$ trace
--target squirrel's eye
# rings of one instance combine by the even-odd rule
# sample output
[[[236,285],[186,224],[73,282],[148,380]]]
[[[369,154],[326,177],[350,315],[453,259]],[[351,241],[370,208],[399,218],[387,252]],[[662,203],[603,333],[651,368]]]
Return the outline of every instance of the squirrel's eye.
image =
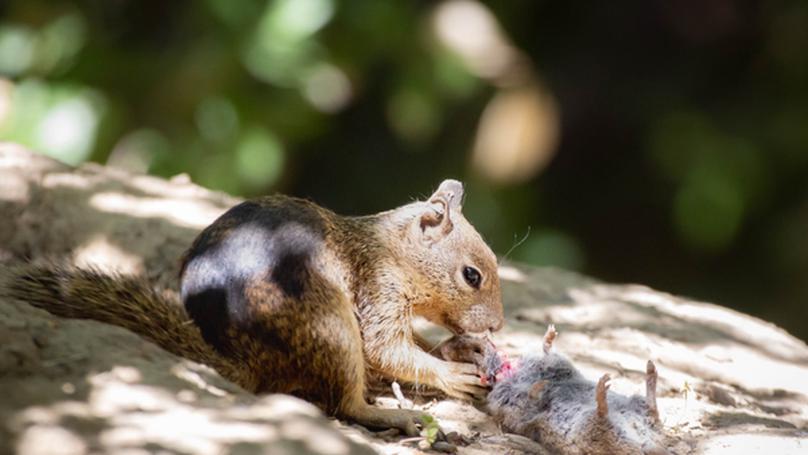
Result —
[[[463,276],[467,283],[475,289],[479,289],[481,281],[481,275],[479,271],[473,267],[465,266],[463,269]]]

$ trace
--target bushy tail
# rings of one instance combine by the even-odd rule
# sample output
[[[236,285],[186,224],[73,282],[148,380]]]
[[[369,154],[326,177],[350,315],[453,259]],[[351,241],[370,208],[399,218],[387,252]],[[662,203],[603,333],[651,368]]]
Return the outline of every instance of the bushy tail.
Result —
[[[61,317],[96,320],[125,328],[153,342],[172,353],[211,366],[224,376],[232,380],[238,375],[233,364],[213,350],[203,339],[199,330],[188,317],[175,291],[157,292],[145,278],[106,273],[92,268],[87,269],[54,263],[28,263],[9,267],[4,274],[2,293]]]

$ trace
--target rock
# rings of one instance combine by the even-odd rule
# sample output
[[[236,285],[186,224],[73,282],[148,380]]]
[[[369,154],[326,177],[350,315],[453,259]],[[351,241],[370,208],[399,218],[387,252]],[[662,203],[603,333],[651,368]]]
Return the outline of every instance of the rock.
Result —
[[[457,448],[456,446],[445,441],[438,441],[433,444],[431,448],[436,451],[444,453],[457,453]]]
[[[13,302],[0,296],[0,387],[6,391],[0,405],[0,453],[98,453],[126,451],[208,453],[414,453],[418,449],[387,433],[375,433],[327,418],[310,404],[284,395],[254,396],[223,380],[210,368],[176,357],[125,330],[92,321],[62,320],[20,302]],[[665,429],[679,441],[673,453],[770,453],[804,453],[808,437],[808,347],[778,327],[726,308],[689,300],[635,285],[612,285],[562,270],[504,264],[500,269],[508,324],[494,339],[512,358],[539,348],[546,325],[553,322],[561,334],[555,344],[591,379],[610,373],[613,389],[628,394],[641,392],[645,361],[652,359],[659,369],[659,410]],[[14,145],[0,144],[0,262],[7,263],[33,257],[66,257],[80,264],[92,263],[127,273],[147,274],[158,286],[176,287],[177,259],[200,229],[239,200],[195,185],[186,178],[165,179],[128,173],[92,164],[73,169]],[[448,437],[453,431],[457,453],[544,453],[540,445],[525,438],[501,433],[491,418],[471,405],[448,400],[431,403],[410,393],[416,405],[436,416]],[[446,334],[433,326],[423,326],[427,336],[436,339]],[[380,397],[377,405],[397,407],[394,397]]]

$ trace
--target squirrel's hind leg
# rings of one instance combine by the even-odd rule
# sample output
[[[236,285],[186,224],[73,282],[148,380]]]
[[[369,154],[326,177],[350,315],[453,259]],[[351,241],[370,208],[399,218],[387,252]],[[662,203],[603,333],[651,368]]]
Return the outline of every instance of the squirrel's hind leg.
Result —
[[[339,417],[348,419],[367,427],[384,429],[395,428],[410,436],[418,436],[419,430],[416,424],[425,413],[413,410],[395,409],[384,409],[367,403],[365,398],[366,386],[366,368],[360,330],[357,322],[346,302],[345,311],[341,313],[339,319],[343,321],[345,333],[343,337],[329,337],[333,341],[326,347],[330,350],[335,350],[332,358],[340,359],[331,372],[331,377],[327,379],[332,389],[332,393],[341,397],[336,413]]]
[[[396,409],[383,409],[366,403],[364,399],[358,400],[352,397],[347,397],[340,412],[341,416],[354,421],[364,426],[372,428],[397,428],[409,436],[415,436],[419,434],[419,430],[416,424],[426,413],[414,410]]]
[[[294,311],[307,313],[303,315],[299,314],[293,320],[298,321],[291,333],[290,346],[302,346],[293,352],[299,358],[294,362],[300,369],[295,373],[301,384],[300,395],[323,403],[327,412],[372,428],[397,428],[411,436],[419,434],[415,421],[425,413],[408,410],[384,409],[368,404],[365,398],[366,384],[366,370],[361,332],[350,302],[337,290],[329,289],[325,282],[310,294],[294,305]]]
[[[337,389],[333,391],[342,397],[337,412],[339,416],[356,422],[364,426],[375,428],[396,428],[410,436],[418,435],[419,431],[416,424],[425,413],[411,410],[397,409],[383,409],[367,403],[365,396],[365,365],[359,329],[354,320],[349,326],[352,336],[345,340],[345,353],[345,362],[340,362],[341,368],[333,371],[332,386]]]

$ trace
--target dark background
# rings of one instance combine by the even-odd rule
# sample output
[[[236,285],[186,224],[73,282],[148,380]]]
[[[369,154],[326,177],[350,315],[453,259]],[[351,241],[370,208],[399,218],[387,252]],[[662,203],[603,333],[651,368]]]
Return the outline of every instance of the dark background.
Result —
[[[308,197],[344,214],[362,214],[390,208],[427,194],[446,176],[467,182],[466,213],[501,256],[531,263],[574,269],[610,281],[633,282],[726,305],[769,319],[808,340],[808,243],[808,2],[703,1],[561,2],[526,0],[503,2],[430,2],[309,0],[252,1],[240,0],[5,0],[0,7],[0,139],[19,142],[70,163],[93,161],[166,176],[185,173],[202,185],[246,196],[278,191]]]

